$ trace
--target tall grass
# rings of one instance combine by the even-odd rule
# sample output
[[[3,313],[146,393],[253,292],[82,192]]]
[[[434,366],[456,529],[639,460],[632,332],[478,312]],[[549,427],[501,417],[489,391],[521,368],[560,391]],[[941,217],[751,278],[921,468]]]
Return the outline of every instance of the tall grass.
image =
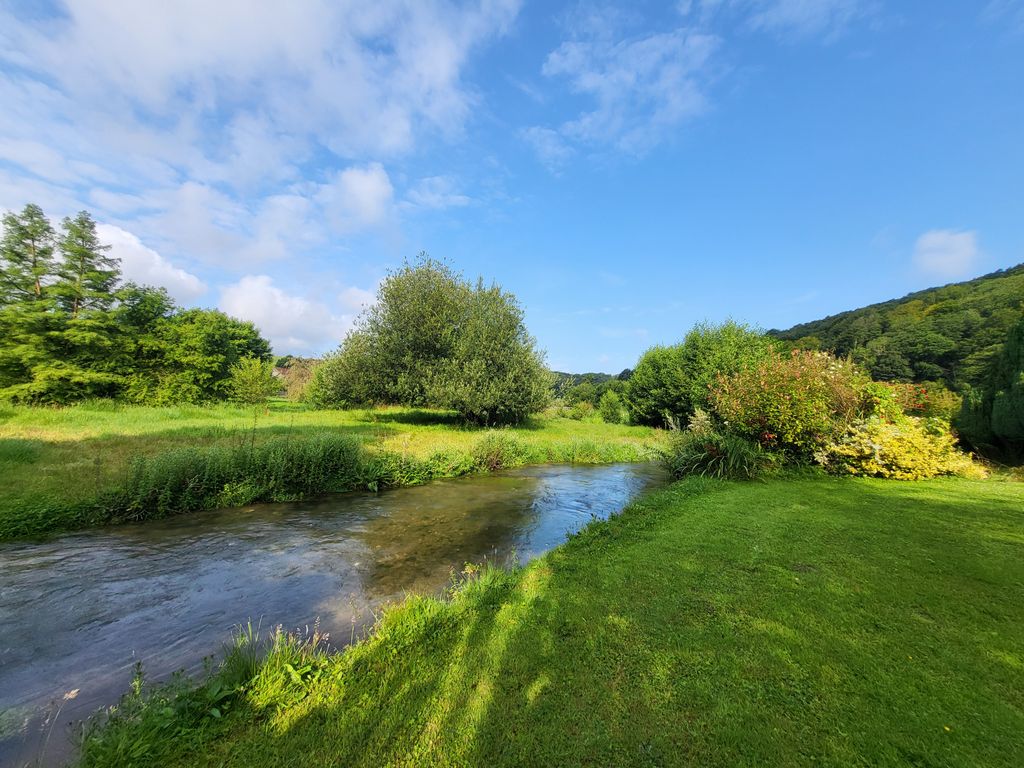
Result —
[[[775,457],[764,450],[757,444],[732,434],[709,431],[694,431],[686,430],[673,433],[664,461],[671,474],[677,478],[693,475],[716,478],[753,479],[769,473],[776,467]]]
[[[466,446],[465,434],[454,432],[460,441],[447,445],[434,440],[434,450],[427,454],[392,441],[390,449],[367,445],[363,437],[326,431],[253,439],[257,433],[237,433],[232,444],[189,448],[177,447],[152,456],[140,455],[131,460],[119,478],[108,481],[96,474],[94,494],[80,498],[52,495],[19,499],[0,509],[0,539],[23,537],[108,524],[156,519],[192,512],[264,501],[292,501],[319,494],[364,489],[375,491],[391,487],[417,485],[436,479],[542,463],[600,463],[649,460],[656,457],[655,449],[637,442],[600,442],[592,439],[528,440],[510,430],[488,430]],[[41,443],[23,440],[0,440],[0,466],[29,466],[38,457]]]

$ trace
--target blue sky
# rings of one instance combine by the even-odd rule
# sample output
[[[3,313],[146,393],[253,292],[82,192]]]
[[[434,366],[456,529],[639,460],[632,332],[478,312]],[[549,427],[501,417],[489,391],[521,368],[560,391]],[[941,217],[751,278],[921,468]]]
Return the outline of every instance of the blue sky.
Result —
[[[474,278],[494,279],[521,298],[529,326],[557,370],[619,372],[653,344],[677,341],[694,322],[732,317],[766,328],[780,327],[1023,262],[1024,252],[1024,0],[886,2],[882,0],[703,0],[609,4],[485,0],[463,3],[428,0],[250,2],[87,0],[50,3],[11,0],[0,7],[0,207],[15,209],[36,201],[53,217],[90,209],[132,280],[164,285],[185,305],[214,306],[257,323],[281,353],[313,354],[334,348],[386,272],[423,249]]]

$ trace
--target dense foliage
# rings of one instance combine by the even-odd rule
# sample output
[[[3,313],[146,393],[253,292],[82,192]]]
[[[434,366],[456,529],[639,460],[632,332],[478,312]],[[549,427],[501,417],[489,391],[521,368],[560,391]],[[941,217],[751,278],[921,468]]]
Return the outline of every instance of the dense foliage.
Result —
[[[1013,461],[1024,459],[1024,318],[1012,330],[991,364],[986,378],[977,388],[973,388],[966,397],[957,423],[966,439],[974,446]]]
[[[64,219],[57,234],[39,207],[29,204],[20,212],[3,216],[3,235],[0,241],[0,399],[31,403],[66,403],[96,396],[152,403],[196,402],[227,398],[230,368],[241,358],[269,359],[271,349],[252,324],[241,322],[214,310],[179,310],[164,290],[120,282],[120,265],[98,240],[95,223],[86,211]]]
[[[768,337],[744,325],[730,321],[720,325],[699,324],[690,331],[681,344],[665,347],[659,346],[651,348],[640,358],[625,388],[625,400],[634,423],[661,426],[686,423],[696,409],[708,407],[713,387],[719,376],[735,372],[755,364],[771,351],[773,344]]]
[[[780,339],[791,341],[804,348],[829,350],[842,357],[850,356],[877,380],[904,381],[941,381],[957,391],[968,385],[981,387],[987,380],[990,363],[999,351],[1010,329],[1019,322],[1024,312],[1024,268],[1024,264],[968,281],[913,293],[901,299],[892,300],[770,333]]]
[[[308,392],[309,401],[323,408],[368,403],[381,403],[450,408],[470,422],[486,425],[518,423],[547,404],[551,382],[534,339],[526,331],[522,310],[513,295],[494,285],[469,284],[446,265],[423,256],[387,277],[381,284],[375,304],[362,315],[339,349],[316,368]]]
[[[937,418],[925,419],[909,417],[888,421],[876,415],[851,424],[843,435],[826,445],[815,458],[825,467],[838,473],[903,480],[917,480],[940,475],[977,476],[980,472],[972,463],[970,457],[957,450],[955,438],[950,431],[948,422]]]
[[[789,353],[773,351],[754,366],[742,369],[731,375],[722,375],[712,390],[710,399],[714,412],[734,433],[795,455],[808,456],[818,446],[838,434],[849,423],[864,411],[865,394],[869,379],[853,364],[820,352],[796,351]]]
[[[819,351],[778,348],[766,337],[730,323],[720,327],[698,326],[681,345],[651,349],[639,362],[626,390],[633,419],[644,418],[644,408],[663,410],[663,422],[676,429],[665,459],[669,469],[677,478],[689,474],[752,479],[781,466],[816,464],[836,473],[914,480],[944,474],[966,475],[977,472],[969,456],[959,452],[948,419],[958,398],[940,385],[923,386],[873,381],[856,362]]]

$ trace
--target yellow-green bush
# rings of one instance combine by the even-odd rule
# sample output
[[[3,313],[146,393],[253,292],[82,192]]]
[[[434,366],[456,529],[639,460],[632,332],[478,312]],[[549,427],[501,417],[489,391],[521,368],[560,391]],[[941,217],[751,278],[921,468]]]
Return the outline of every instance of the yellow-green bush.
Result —
[[[937,418],[923,419],[911,417],[888,421],[873,416],[850,425],[842,436],[830,443],[815,455],[816,460],[831,471],[841,474],[908,480],[924,479],[940,475],[983,476],[985,471],[973,462],[970,456],[959,451],[947,423]]]

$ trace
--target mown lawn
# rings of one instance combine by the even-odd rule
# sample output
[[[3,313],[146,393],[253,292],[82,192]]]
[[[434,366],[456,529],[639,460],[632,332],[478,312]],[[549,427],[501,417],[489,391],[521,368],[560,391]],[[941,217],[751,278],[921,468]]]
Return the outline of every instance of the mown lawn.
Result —
[[[431,766],[724,766],[813,765],[1018,766],[1024,751],[1024,483],[948,480],[909,482],[810,478],[746,484],[687,480],[644,498],[612,521],[593,524],[566,544],[520,571],[487,573],[448,601],[416,597],[387,613],[372,638],[342,653],[314,660],[299,682],[279,663],[265,668],[223,719],[115,724],[87,746],[87,765],[133,764],[196,766],[418,765]]]
[[[233,405],[156,407],[130,406],[101,401],[62,408],[0,406],[0,538],[4,538],[4,514],[44,507],[48,509],[90,500],[124,482],[130,462],[137,456],[154,457],[181,448],[228,447],[255,445],[275,437],[301,439],[319,434],[348,435],[360,440],[370,451],[394,453],[420,461],[440,452],[470,453],[488,430],[463,425],[452,413],[401,408],[337,411],[318,411],[284,401],[273,402],[268,409],[258,411]],[[542,415],[519,427],[506,430],[523,447],[525,463],[573,461],[577,456],[589,461],[635,461],[653,458],[665,434],[650,428],[608,424],[595,420],[584,422]]]

